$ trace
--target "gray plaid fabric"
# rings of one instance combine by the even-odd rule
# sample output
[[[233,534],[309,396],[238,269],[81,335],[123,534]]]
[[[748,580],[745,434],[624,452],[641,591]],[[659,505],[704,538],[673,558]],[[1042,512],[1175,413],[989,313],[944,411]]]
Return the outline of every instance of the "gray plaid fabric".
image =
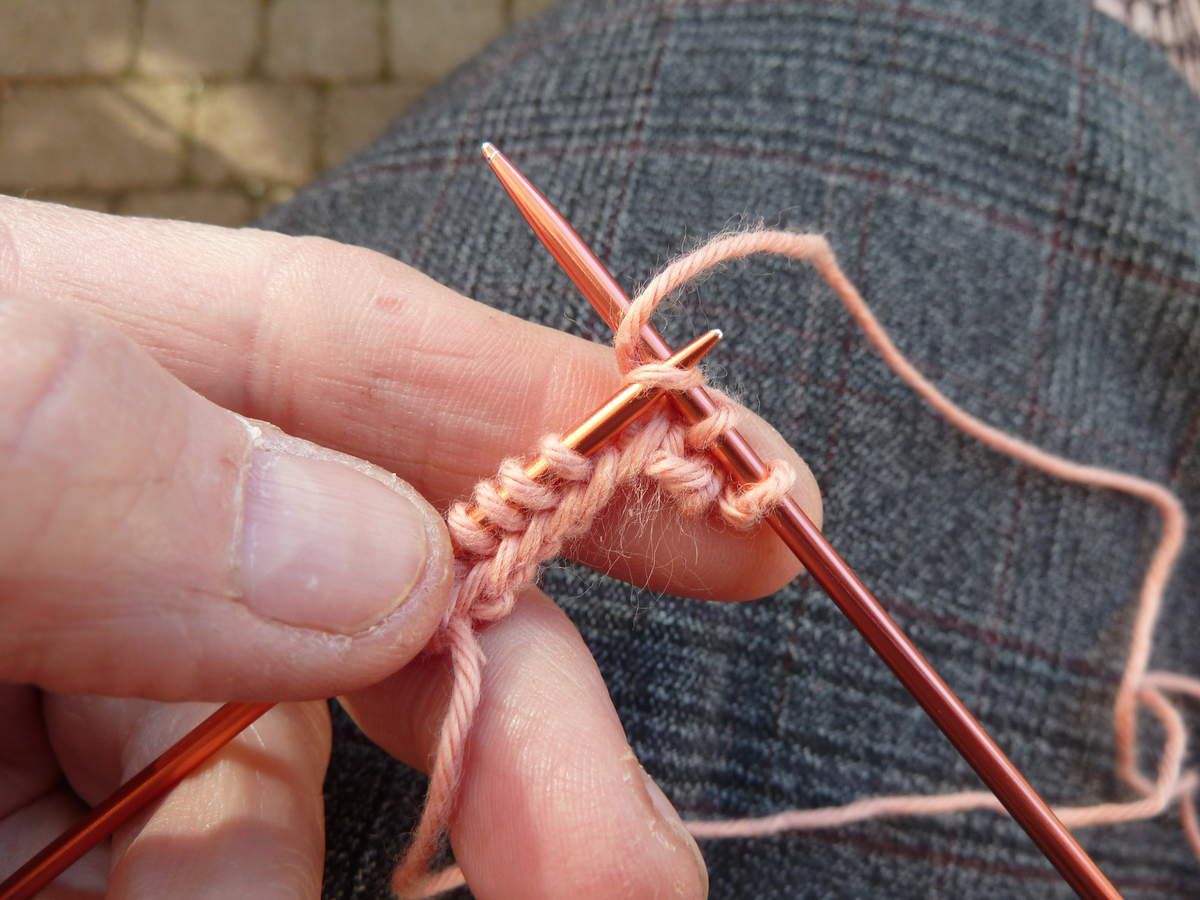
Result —
[[[602,341],[608,337],[517,215],[478,157],[479,140],[495,140],[561,207],[629,289],[643,283],[674,253],[721,229],[752,221],[827,232],[847,269],[905,352],[955,399],[998,425],[1077,459],[1118,466],[1167,482],[1200,509],[1200,102],[1156,51],[1084,3],[1000,0],[853,3],[570,3],[515,31],[450,80],[373,147],[268,217],[267,226],[365,245],[404,260],[454,288],[513,313]],[[1110,706],[1126,652],[1133,602],[1157,519],[1139,502],[1056,483],[979,447],[933,416],[873,355],[829,291],[793,263],[762,260],[735,265],[694,291],[665,326],[675,339],[719,323],[730,335],[719,353],[741,398],[775,424],[810,462],[826,494],[827,533],[1029,776],[1051,799],[1087,803],[1130,796],[1114,778]],[[971,789],[979,783],[828,600],[805,578],[759,604],[725,605],[646,595],[590,572],[563,566],[546,574],[598,658],[634,748],[686,817],[728,817],[847,802],[867,794]],[[1013,822],[981,813],[704,845],[714,897],[1067,895],[1064,885]],[[383,897],[388,870],[417,809],[423,785],[340,721],[329,786],[329,897]],[[1129,897],[1200,896],[1200,874],[1173,812],[1151,823],[1081,831],[1084,843]],[[1200,556],[1193,548],[1172,584],[1153,667],[1197,671]],[[1154,724],[1144,720],[1148,748],[1158,749]]]

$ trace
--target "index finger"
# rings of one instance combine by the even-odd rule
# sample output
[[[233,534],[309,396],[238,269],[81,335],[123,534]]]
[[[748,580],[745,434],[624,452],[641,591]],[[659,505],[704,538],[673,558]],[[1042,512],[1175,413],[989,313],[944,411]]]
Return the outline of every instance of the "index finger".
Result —
[[[405,265],[375,252],[315,238],[295,238],[267,232],[115,217],[0,197],[0,288],[63,297],[88,306],[128,332],[180,379],[222,406],[272,422],[290,433],[372,460],[410,482],[434,504],[442,507],[494,471],[501,458],[525,452],[545,432],[561,430],[613,391],[620,381],[610,349],[513,317],[463,297]],[[631,582],[661,591],[724,599],[746,599],[766,595],[794,578],[800,566],[771,534],[742,535],[706,522],[682,523],[674,508],[626,497],[572,553],[579,561]],[[810,516],[820,522],[820,496],[808,468],[772,428],[744,410],[739,425],[764,456],[784,459],[800,472],[792,494]]]

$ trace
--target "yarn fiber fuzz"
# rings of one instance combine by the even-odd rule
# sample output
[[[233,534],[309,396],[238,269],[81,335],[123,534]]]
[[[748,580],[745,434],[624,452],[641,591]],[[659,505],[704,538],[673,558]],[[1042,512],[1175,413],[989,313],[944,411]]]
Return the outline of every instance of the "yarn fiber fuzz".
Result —
[[[719,400],[715,414],[690,427],[663,411],[628,429],[619,440],[588,459],[565,446],[559,436],[549,435],[538,444],[555,477],[544,482],[528,479],[516,458],[504,461],[495,476],[476,485],[472,499],[487,516],[488,527],[468,516],[466,503],[457,503],[446,516],[458,548],[452,601],[436,644],[448,653],[453,683],[432,761],[426,805],[409,847],[393,877],[393,888],[400,897],[428,897],[465,884],[458,866],[432,873],[428,870],[450,823],[472,722],[480,700],[483,655],[475,629],[508,615],[520,590],[535,581],[541,564],[560,553],[565,543],[586,533],[620,488],[639,482],[651,483],[691,517],[715,513],[738,529],[755,527],[791,488],[796,475],[784,462],[771,461],[767,479],[747,487],[730,483],[704,452],[734,421],[736,410],[727,397],[708,387]],[[1187,519],[1179,498],[1162,484],[1114,469],[1082,464],[1053,454],[990,425],[955,404],[917,370],[898,349],[839,265],[827,240],[821,235],[756,229],[721,236],[670,264],[638,295],[619,324],[614,343],[616,360],[627,382],[681,391],[704,383],[702,373],[645,362],[639,354],[639,333],[665,298],[706,271],[727,262],[756,254],[778,255],[811,264],[845,306],[877,353],[899,378],[948,423],[996,451],[1061,480],[1127,494],[1154,506],[1162,526],[1139,592],[1126,666],[1114,700],[1115,769],[1123,782],[1137,795],[1135,800],[1054,808],[1066,826],[1076,828],[1153,818],[1178,803],[1186,839],[1200,860],[1200,827],[1195,806],[1198,773],[1185,769],[1188,733],[1178,706],[1168,698],[1179,693],[1200,699],[1200,679],[1185,674],[1149,671],[1151,645],[1169,578],[1183,548]],[[867,797],[842,806],[788,811],[764,817],[686,823],[696,838],[757,837],[785,831],[825,829],[885,816],[932,816],[978,809],[1005,812],[990,791],[963,791],[945,794]],[[1139,770],[1137,711],[1143,706],[1158,719],[1164,735],[1157,771],[1152,778]]]

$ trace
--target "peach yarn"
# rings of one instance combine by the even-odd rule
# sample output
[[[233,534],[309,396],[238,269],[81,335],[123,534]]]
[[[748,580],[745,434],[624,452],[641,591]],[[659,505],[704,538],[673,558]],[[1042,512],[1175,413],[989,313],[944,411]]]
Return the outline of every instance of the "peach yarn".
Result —
[[[565,542],[584,533],[620,488],[641,479],[651,480],[690,516],[716,509],[724,519],[742,530],[754,527],[791,487],[795,475],[784,463],[771,462],[769,478],[747,488],[730,483],[702,452],[734,419],[732,402],[720,394],[718,412],[690,428],[663,411],[628,430],[619,441],[588,460],[565,447],[557,436],[544,437],[538,449],[551,461],[554,478],[549,484],[530,481],[516,460],[505,460],[495,477],[477,485],[472,499],[485,511],[492,528],[479,526],[458,503],[447,515],[450,530],[460,548],[453,599],[441,640],[451,659],[452,688],[432,764],[426,804],[411,843],[392,880],[400,897],[429,897],[465,884],[458,865],[432,874],[428,868],[450,823],[470,728],[480,697],[483,656],[474,628],[508,615],[519,591],[535,580],[540,564],[559,553]],[[617,328],[614,352],[627,382],[681,390],[703,383],[701,374],[641,361],[638,334],[660,303],[675,290],[722,263],[760,253],[783,256],[810,263],[834,291],[887,365],[947,422],[995,450],[1063,481],[1117,491],[1150,503],[1160,515],[1161,531],[1140,588],[1125,670],[1116,691],[1113,715],[1117,772],[1137,799],[1054,808],[1065,824],[1073,828],[1129,822],[1156,817],[1178,802],[1186,840],[1200,859],[1200,828],[1195,801],[1200,775],[1185,768],[1188,734],[1180,710],[1168,697],[1181,694],[1200,699],[1200,679],[1176,673],[1148,671],[1152,644],[1167,583],[1184,544],[1187,517],[1176,494],[1157,482],[1109,468],[1082,464],[1048,452],[986,423],[952,402],[903,356],[840,267],[828,242],[822,235],[753,229],[720,237],[670,264],[638,295]],[[762,817],[687,823],[696,838],[756,837],[785,831],[825,829],[886,816],[928,816],[982,809],[1005,812],[990,791],[965,791],[945,794],[867,797],[842,806],[786,811]],[[1137,711],[1142,705],[1158,719],[1164,732],[1157,773],[1152,779],[1138,769]]]

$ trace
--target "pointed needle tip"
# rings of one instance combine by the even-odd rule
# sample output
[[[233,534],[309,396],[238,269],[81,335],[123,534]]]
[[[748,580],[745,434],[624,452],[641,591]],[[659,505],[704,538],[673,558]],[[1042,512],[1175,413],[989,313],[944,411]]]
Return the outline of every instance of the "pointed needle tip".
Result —
[[[481,144],[481,152],[484,159],[490,162],[499,151],[491,142],[485,141]]]

